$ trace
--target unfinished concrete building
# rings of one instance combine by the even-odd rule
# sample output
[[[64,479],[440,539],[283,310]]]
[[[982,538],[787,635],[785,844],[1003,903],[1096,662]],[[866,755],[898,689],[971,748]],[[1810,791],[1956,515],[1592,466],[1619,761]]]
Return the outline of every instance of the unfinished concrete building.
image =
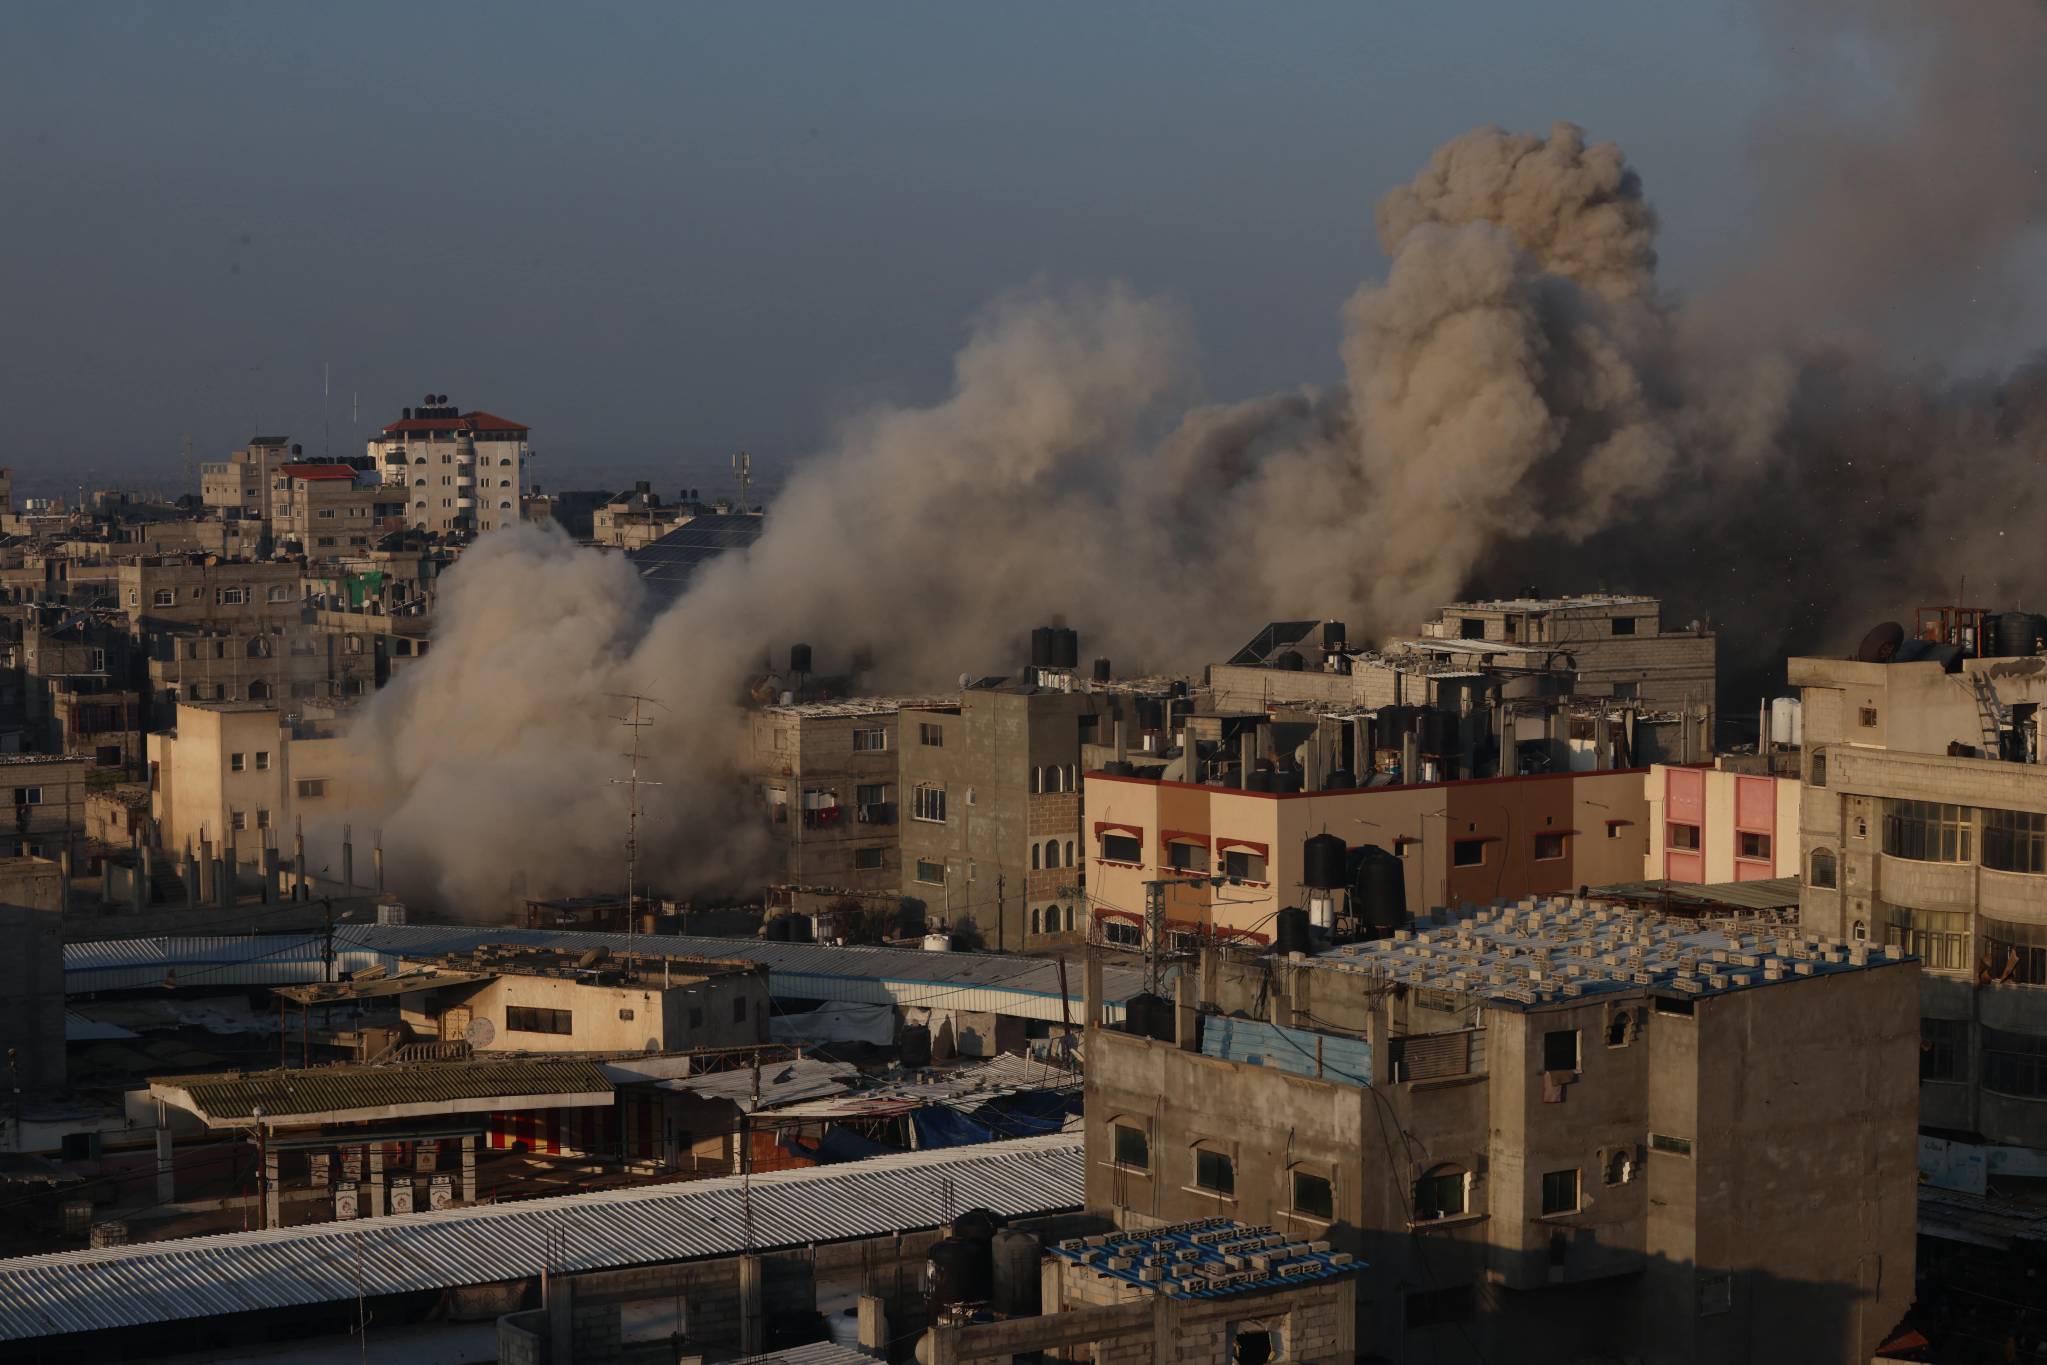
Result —
[[[1226,1215],[1351,1252],[1372,1268],[1359,1282],[1358,1349],[1384,1358],[1450,1361],[1842,1362],[1865,1362],[1913,1299],[1917,968],[1902,950],[1773,932],[1732,932],[1560,899],[1438,918],[1388,938],[1303,959],[1211,950],[1181,976],[1179,1007],[1137,1012],[1134,1032],[1089,1028],[1087,1087],[1088,1204],[1133,1229]]]

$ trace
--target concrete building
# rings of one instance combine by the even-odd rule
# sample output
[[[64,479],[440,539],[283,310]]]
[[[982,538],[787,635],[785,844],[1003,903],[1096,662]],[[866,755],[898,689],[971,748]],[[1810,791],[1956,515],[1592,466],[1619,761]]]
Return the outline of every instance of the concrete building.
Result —
[[[403,525],[407,501],[396,487],[382,483],[380,469],[364,458],[360,469],[347,462],[287,463],[277,470],[270,527],[272,539],[282,552],[303,555],[311,560],[326,561],[353,555],[367,555],[382,532]]]
[[[1920,1122],[1937,1134],[1981,1149],[1973,1193],[2002,1169],[2047,1171],[2047,767],[2041,766],[2040,715],[2047,698],[2047,665],[2030,656],[1888,662],[1793,658],[1789,681],[1803,689],[1806,773],[1801,802],[1800,841],[1805,877],[1800,916],[1808,932],[1902,945],[1923,959]]]
[[[1656,764],[1646,774],[1649,849],[1643,874],[1644,879],[1713,884],[1799,876],[1801,865],[1799,847],[1800,782],[1795,778],[1750,774],[1721,768]]]
[[[483,977],[402,997],[401,1019],[414,1036],[467,1045],[477,1053],[633,1053],[748,1046],[768,1041],[769,996],[767,967],[747,960],[636,954],[629,959],[528,948],[502,946],[406,963],[407,968]]]
[[[927,698],[851,698],[843,700],[768,705],[747,713],[751,770],[757,777],[764,818],[779,855],[775,881],[850,891],[892,890],[903,881],[898,831],[903,814],[899,765],[899,713],[906,707],[933,703]]]
[[[545,494],[536,484],[524,501],[524,516],[536,525],[556,525],[573,539],[580,541],[592,541],[595,537],[595,514],[614,499],[610,492],[601,490],[565,490]]]
[[[296,458],[300,450],[283,436],[254,436],[245,448],[233,451],[225,461],[203,463],[200,468],[202,502],[205,507],[223,520],[256,522],[259,527],[268,527],[272,514],[272,498],[277,468]]]
[[[401,420],[386,425],[367,447],[386,484],[406,491],[406,523],[417,529],[447,534],[482,533],[518,523],[526,466],[532,458],[528,427],[483,411],[462,412],[442,396],[431,396],[424,406],[405,409]]]
[[[1088,1205],[1135,1229],[1221,1214],[1354,1253],[1372,1269],[1359,1280],[1358,1348],[1379,1358],[1442,1361],[1842,1362],[1865,1363],[1914,1298],[1916,967],[1901,951],[1766,932],[1728,932],[1558,899],[1429,920],[1391,938],[1294,961],[1216,949],[1182,975],[1177,1020],[1144,1034],[1089,1028],[1086,1113]]]
[[[638,550],[692,520],[697,511],[695,503],[665,504],[647,481],[640,481],[629,491],[611,498],[591,512],[588,539],[599,545],[623,551]]]
[[[175,727],[148,735],[152,814],[162,849],[175,853],[232,845],[239,866],[261,865],[266,847],[288,856],[300,824],[330,823],[346,814],[357,785],[348,747],[334,723],[287,715],[277,704],[266,702],[184,703],[177,706]],[[367,866],[356,875],[375,875]]]
[[[1280,908],[1304,904],[1302,850],[1309,835],[1334,834],[1350,846],[1375,845],[1399,856],[1408,912],[1639,879],[1648,847],[1649,809],[1642,770],[1323,791],[1280,793],[1090,772],[1083,799],[1089,901],[1101,940],[1135,947],[1142,943],[1148,881],[1174,880],[1162,890],[1168,932],[1269,943]]]
[[[56,862],[32,856],[0,859],[0,938],[7,946],[0,958],[0,1065],[6,1066],[5,1082],[13,1092],[59,1090],[66,1080],[63,930],[66,891],[64,874]],[[15,1147],[14,1135],[8,1134],[0,1149]],[[0,1109],[0,1123],[8,1114]]]
[[[0,756],[0,802],[11,802],[11,815],[0,848],[19,856],[65,861],[73,856],[85,833],[86,770],[93,765],[90,759],[68,755],[13,754]]]

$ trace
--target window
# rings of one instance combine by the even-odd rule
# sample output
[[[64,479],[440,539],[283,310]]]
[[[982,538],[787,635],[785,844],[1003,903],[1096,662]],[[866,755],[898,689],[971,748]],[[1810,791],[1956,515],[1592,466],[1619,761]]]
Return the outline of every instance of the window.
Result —
[[[1030,913],[1030,933],[1035,935],[1041,932],[1041,911],[1034,907]],[[1056,906],[1053,911],[1056,917]]]
[[[572,1012],[568,1010],[539,1007],[508,1006],[506,1012],[506,1029],[510,1031],[562,1035],[572,1035]]]
[[[1142,945],[1142,932],[1138,925],[1119,920],[1103,920],[1102,925],[1103,941],[1111,945],[1125,947],[1137,947]]]
[[[888,750],[888,732],[886,728],[874,727],[853,730],[853,752],[879,752]]]
[[[1967,1081],[1969,1073],[1967,1037],[1968,1025],[1965,1021],[1921,1018],[1921,1031],[1919,1076],[1922,1081]]]
[[[1243,849],[1228,849],[1223,853],[1224,873],[1232,879],[1249,882],[1267,882],[1267,860],[1263,854]]]
[[[1107,861],[1134,864],[1142,862],[1142,845],[1139,839],[1129,835],[1104,832],[1101,836],[1102,858]]]
[[[157,607],[170,607],[176,605],[176,595],[174,590],[168,589],[158,589],[153,594],[153,605]]]
[[[1826,849],[1816,849],[1811,856],[1809,880],[1815,888],[1833,888],[1837,886],[1837,861],[1834,853]]]
[[[1470,1179],[1469,1174],[1463,1170],[1445,1167],[1429,1172],[1415,1183],[1413,1207],[1416,1222],[1460,1216],[1468,1212]]]
[[[1029,781],[1029,791],[1033,794],[1039,794],[1045,792],[1045,771],[1043,767],[1033,766]]]
[[[291,585],[280,583],[269,587],[267,595],[269,601],[273,603],[281,603],[291,600],[293,591]]]
[[[1118,1123],[1112,1126],[1112,1147],[1114,1164],[1133,1170],[1149,1170],[1149,1139],[1146,1130],[1135,1126]]]
[[[1689,1017],[1695,1015],[1695,1000],[1688,996],[1659,996],[1653,997],[1653,1006],[1655,1013],[1666,1016],[1677,1017]]]
[[[1195,1150],[1194,1181],[1196,1188],[1215,1194],[1234,1197],[1234,1163],[1230,1153],[1201,1146]]]
[[[1634,1151],[1629,1148],[1620,1148],[1609,1153],[1602,1165],[1603,1182],[1608,1186],[1624,1185],[1630,1182],[1634,1172]]]
[[[302,798],[314,798],[325,797],[327,786],[327,779],[304,779],[297,782],[297,795]]]
[[[915,880],[920,883],[938,885],[943,885],[945,878],[945,870],[942,862],[920,859],[916,861]]]
[[[1921,958],[1926,967],[1934,969],[1967,970],[1969,966],[1968,955],[1967,917],[1965,912],[1912,910],[1899,907],[1888,907],[1885,943],[1904,946],[1912,954]]]
[[[1690,1139],[1663,1134],[1651,1133],[1649,1137],[1649,1147],[1653,1151],[1689,1157],[1692,1153],[1692,1143]]]
[[[2047,872],[2047,814],[2000,810],[1984,810],[1982,814],[1982,861],[1984,866],[1995,870],[2036,874]]]
[[[1560,833],[1538,833],[1534,838],[1534,858],[1539,861],[1559,860],[1565,857],[1565,836]]]
[[[1743,859],[1760,860],[1768,860],[1771,856],[1771,835],[1744,831],[1738,833],[1738,856]]]
[[[14,787],[14,804],[18,806],[35,806],[43,804],[43,791],[40,786]]]
[[[1485,636],[1485,624],[1482,618],[1460,618],[1460,638],[1468,640],[1483,640]]]
[[[1639,681],[1615,682],[1612,686],[1611,695],[1617,699],[1626,699],[1631,700],[1639,698]]]
[[[1627,1046],[1632,1040],[1636,1031],[1636,1023],[1634,1014],[1628,1009],[1615,1009],[1607,1022],[1604,1042],[1608,1048],[1617,1048]]]
[[[1544,1216],[1575,1213],[1580,1205],[1579,1170],[1573,1169],[1544,1173],[1542,1178],[1541,1197],[1541,1211]]]
[[[1984,941],[1983,971],[1994,982],[2047,986],[2047,926],[1985,919],[1980,920],[1979,928]]]
[[[1611,634],[1615,636],[1630,636],[1636,634],[1637,624],[1634,618],[1615,617],[1610,620]]]
[[[270,812],[266,809],[259,808],[256,812],[255,828],[259,830],[264,830],[271,827]]]
[[[1859,725],[1865,728],[1875,728],[1878,723],[1878,713],[1876,708],[1870,707],[1861,707],[1859,711]]]
[[[1333,1187],[1330,1177],[1297,1169],[1292,1172],[1292,1208],[1295,1213],[1325,1222],[1333,1220],[1334,1212]]]
[[[885,867],[885,848],[881,846],[854,849],[853,866],[859,870],[877,870]]]
[[[1031,870],[1039,870],[1042,865],[1042,848],[1034,842],[1031,846]]]
[[[230,771],[236,773],[244,772],[246,768],[246,755],[241,752],[232,752],[230,756]]]
[[[1060,865],[1060,846],[1058,840],[1048,840],[1044,846],[1043,853],[1043,866],[1048,869],[1057,869]]]
[[[1064,857],[1065,865],[1069,867],[1076,866],[1075,849],[1075,843],[1071,840],[1066,840],[1064,846]]]
[[[1826,757],[1824,751],[1817,751],[1812,755],[1810,767],[1809,785],[1818,788],[1824,788],[1826,784]]]
[[[618,1017],[621,1021],[630,1022],[635,1019],[635,1010],[628,1008],[622,1008],[618,1010]]]
[[[748,1012],[748,1001],[746,996],[738,995],[732,999],[732,1022],[737,1023],[742,1023],[746,1021]]]
[[[1983,1087],[2004,1094],[2028,1098],[2047,1098],[2047,1037],[2001,1031],[1985,1027],[1981,1031]]]
[[[912,814],[915,819],[940,823],[946,821],[946,795],[944,787],[927,784],[919,784],[914,788]]]
[[[927,723],[919,723],[919,736],[920,744],[930,747],[943,747],[943,729],[941,724]]]
[[[1481,839],[1464,839],[1453,841],[1453,865],[1459,867],[1471,867],[1484,865],[1486,841]]]
[[[1668,847],[1675,850],[1697,851],[1700,847],[1701,830],[1699,825],[1672,822],[1668,825],[1666,840]]]
[[[1169,865],[1175,871],[1194,873],[1207,873],[1209,866],[1209,851],[1205,845],[1186,841],[1176,841],[1168,845]]]
[[[268,771],[271,767],[271,751],[257,751],[254,756],[255,760],[255,770],[260,771]]]
[[[247,827],[247,817],[245,812],[237,810],[231,812],[231,828],[236,831],[244,831]]]
[[[1547,1031],[1544,1036],[1543,1053],[1543,1070],[1547,1072],[1574,1072],[1579,1069],[1580,1055],[1580,1040],[1579,1029]]]
[[[1472,1286],[1468,1284],[1408,1293],[1405,1298],[1405,1327],[1410,1330],[1467,1322],[1473,1317],[1474,1294]]]
[[[231,588],[220,588],[216,590],[216,603],[222,605],[240,605],[247,602],[247,592],[245,588],[239,587]]]

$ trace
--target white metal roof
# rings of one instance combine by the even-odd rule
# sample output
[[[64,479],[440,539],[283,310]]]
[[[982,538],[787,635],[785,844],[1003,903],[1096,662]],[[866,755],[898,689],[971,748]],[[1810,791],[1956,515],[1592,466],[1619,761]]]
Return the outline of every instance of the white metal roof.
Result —
[[[751,1179],[752,1237],[748,1238],[741,1178],[731,1177],[495,1205],[0,1260],[0,1342],[330,1302],[369,1296],[497,1282],[551,1273],[576,1273],[826,1242],[936,1227],[961,1210],[980,1206],[1014,1217],[1076,1209],[1083,1201],[1083,1143],[1063,1134],[756,1175]]]
[[[1057,963],[1047,958],[678,936],[636,937],[604,932],[423,925],[339,925],[334,932],[337,974],[379,966],[396,971],[401,959],[471,952],[485,944],[510,944],[573,950],[600,947],[622,954],[631,942],[644,951],[757,961],[771,969],[770,990],[775,997],[982,1011],[1053,1021],[1081,1018],[1084,966],[1077,960],[1068,965],[1064,1008]],[[165,986],[273,985],[319,980],[323,971],[324,935],[316,931],[281,935],[166,936],[65,945],[66,994]],[[1103,972],[1107,1019],[1120,1019],[1121,1002],[1144,989],[1140,970],[1106,965]]]

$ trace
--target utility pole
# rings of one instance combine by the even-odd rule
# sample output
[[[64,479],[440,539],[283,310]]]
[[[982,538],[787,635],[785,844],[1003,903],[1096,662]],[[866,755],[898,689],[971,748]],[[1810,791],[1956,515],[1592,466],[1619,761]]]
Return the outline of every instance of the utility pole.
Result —
[[[642,718],[642,706],[647,703],[662,705],[657,699],[637,694],[611,694],[632,703],[630,715],[617,717],[618,722],[632,730],[632,747],[627,756],[631,764],[629,778],[612,780],[612,785],[626,785],[629,791],[628,828],[625,845],[626,875],[627,958],[631,960],[636,932],[636,899],[637,823],[639,812],[639,788],[644,785],[663,785],[639,778],[639,765],[641,754],[640,731],[655,722]]]
[[[998,952],[1006,951],[1006,900],[1005,893],[1006,877],[999,872],[996,879],[997,885],[997,908]]]
[[[331,897],[323,897],[324,934],[323,971],[322,982],[332,982],[334,978],[334,918]]]

